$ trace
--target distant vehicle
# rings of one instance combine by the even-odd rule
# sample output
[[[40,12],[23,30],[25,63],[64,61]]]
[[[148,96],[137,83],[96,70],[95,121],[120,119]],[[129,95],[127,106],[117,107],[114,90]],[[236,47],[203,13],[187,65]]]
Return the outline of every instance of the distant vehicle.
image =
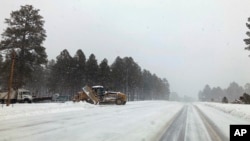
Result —
[[[85,101],[94,104],[110,104],[114,103],[118,105],[125,105],[127,100],[127,98],[125,94],[120,92],[105,91],[105,88],[102,86],[92,86],[92,88],[85,86],[82,91],[78,92],[79,93],[75,95],[73,100],[74,102]]]
[[[52,97],[52,101],[56,101],[57,99],[60,95],[61,94],[55,93],[57,94],[53,94]]]
[[[32,103],[33,99],[31,92],[29,90],[23,89],[14,90],[12,89],[10,93],[10,102],[13,103],[19,102],[20,103]],[[2,103],[6,103],[8,98],[8,91],[2,91],[4,92],[0,92],[0,102]]]
[[[68,101],[69,101],[69,96],[59,96],[54,100],[57,102],[63,102],[61,103]]]

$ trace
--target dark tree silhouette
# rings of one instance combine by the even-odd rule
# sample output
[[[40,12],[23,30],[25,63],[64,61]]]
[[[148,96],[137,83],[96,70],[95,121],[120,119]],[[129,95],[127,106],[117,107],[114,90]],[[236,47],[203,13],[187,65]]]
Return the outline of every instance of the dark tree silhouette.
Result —
[[[18,70],[16,74],[18,78],[18,82],[17,87],[23,86],[28,79],[32,77],[32,72],[37,70],[38,66],[47,62],[47,55],[45,49],[42,45],[46,37],[45,30],[43,27],[44,23],[43,17],[39,13],[39,9],[34,9],[32,5],[21,6],[21,9],[16,11],[12,11],[9,19],[5,19],[5,22],[8,26],[4,31],[2,35],[2,40],[0,46],[0,50],[14,50],[17,54],[17,61],[15,69]]]

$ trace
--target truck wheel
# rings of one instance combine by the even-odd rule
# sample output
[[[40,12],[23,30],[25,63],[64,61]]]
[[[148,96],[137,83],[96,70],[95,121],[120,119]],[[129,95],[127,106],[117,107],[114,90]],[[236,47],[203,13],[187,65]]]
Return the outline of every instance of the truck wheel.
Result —
[[[123,103],[122,100],[118,99],[117,98],[116,103],[117,105],[121,105]]]
[[[30,100],[26,99],[24,99],[24,103],[31,103]]]

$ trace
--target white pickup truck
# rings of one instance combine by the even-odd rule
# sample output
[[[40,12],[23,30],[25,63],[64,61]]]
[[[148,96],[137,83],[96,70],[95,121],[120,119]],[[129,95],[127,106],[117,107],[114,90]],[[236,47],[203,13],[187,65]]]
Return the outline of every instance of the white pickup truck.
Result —
[[[11,90],[10,95],[10,102],[13,103],[19,102],[20,103],[32,103],[32,99],[33,101],[32,95],[30,91],[25,89],[17,89],[19,90],[14,91],[16,90]],[[2,103],[6,103],[7,101],[8,95],[8,91],[1,92],[0,90],[0,102]]]

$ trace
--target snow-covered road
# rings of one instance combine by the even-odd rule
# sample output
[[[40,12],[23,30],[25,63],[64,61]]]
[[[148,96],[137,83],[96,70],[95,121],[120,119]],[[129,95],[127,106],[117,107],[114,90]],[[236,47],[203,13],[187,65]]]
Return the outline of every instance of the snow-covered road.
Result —
[[[164,130],[166,130],[162,136],[161,137],[160,141],[213,141],[228,141],[229,139],[229,134],[226,133],[224,134],[220,131],[225,129],[216,126],[214,119],[210,118],[212,116],[205,114],[207,110],[201,110],[202,105],[186,104],[185,104],[182,109],[175,117],[173,121],[169,123],[169,126]],[[221,120],[225,120],[225,119],[224,115],[218,119]],[[219,110],[219,115],[223,114],[225,114],[220,111]],[[225,128],[228,132],[229,133],[229,128]],[[231,121],[227,120],[230,123],[226,125],[229,126]],[[212,111],[218,111],[214,109],[213,109]],[[214,114],[216,113],[211,113]]]
[[[229,140],[229,124],[250,124],[250,120],[247,118],[249,113],[243,116],[235,114],[233,115],[224,110],[219,108],[221,105],[206,103],[185,103],[161,101],[145,101],[141,102],[128,102],[125,106],[109,105],[91,105],[87,103],[59,103],[37,104],[17,104],[12,107],[2,107],[0,110],[0,141],[45,141],[53,141],[57,140],[64,141],[73,140],[110,141],[116,141],[120,140],[125,141],[152,141],[159,140],[178,141],[184,140],[191,141]],[[222,105],[223,108],[228,110],[227,105]]]
[[[175,141],[212,141],[208,131],[207,130],[200,115],[194,106],[190,104],[186,104],[183,108],[176,116],[174,119],[166,129],[165,133],[163,135],[160,140],[163,141],[170,141],[168,140]]]

